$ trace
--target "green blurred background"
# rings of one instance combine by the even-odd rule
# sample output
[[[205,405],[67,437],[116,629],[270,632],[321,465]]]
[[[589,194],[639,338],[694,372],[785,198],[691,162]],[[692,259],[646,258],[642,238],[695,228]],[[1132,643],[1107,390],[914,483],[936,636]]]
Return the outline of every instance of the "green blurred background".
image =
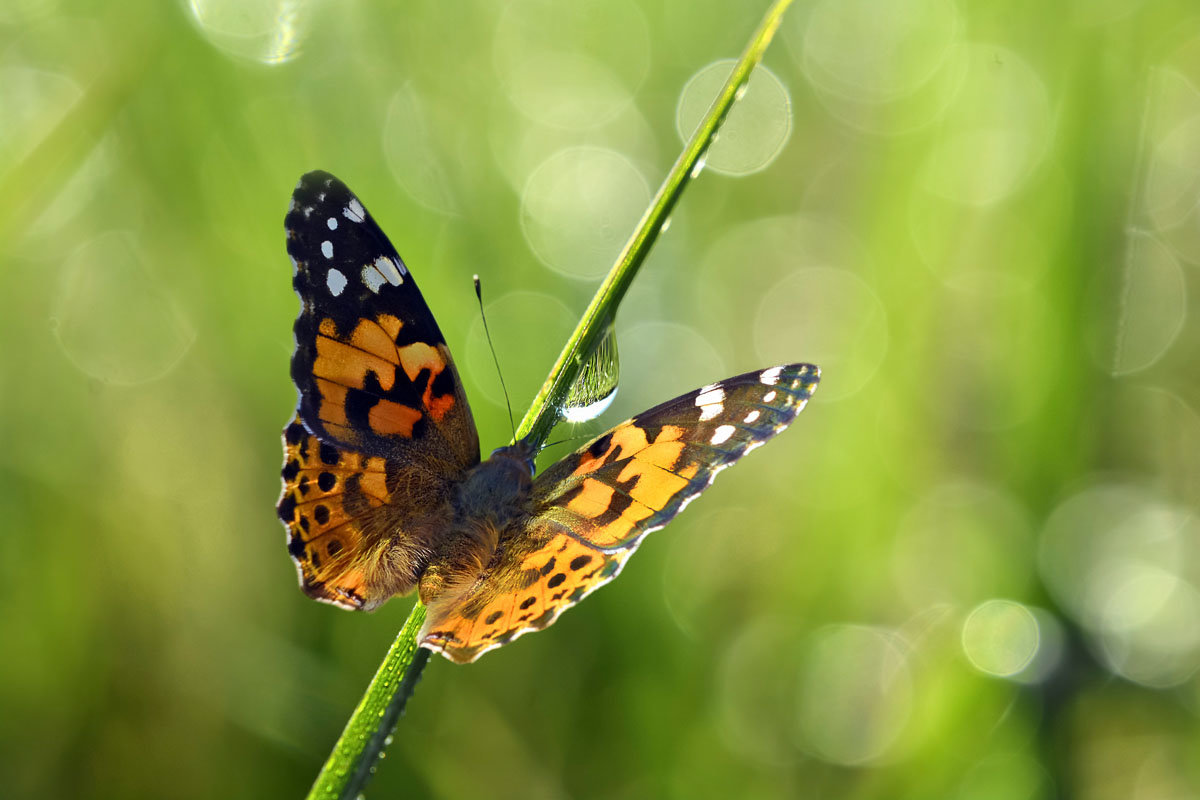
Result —
[[[693,387],[768,364],[807,359],[825,370],[820,392],[791,430],[738,467],[632,559],[622,577],[548,629],[459,668],[435,656],[371,788],[370,797],[1181,798],[1200,795],[1200,415],[1200,320],[1192,317],[1200,249],[1200,15],[1188,0],[1074,0],[1055,4],[940,0],[799,1],[617,318],[624,376],[615,408],[602,420],[558,436],[583,435]],[[273,507],[279,492],[280,430],[295,403],[287,369],[296,309],[281,223],[294,182],[312,168],[332,170],[358,193],[412,268],[458,360],[487,451],[510,433],[469,280],[482,275],[491,328],[518,415],[526,406],[598,282],[766,7],[746,0],[627,0],[379,3],[302,0],[193,0],[189,3],[8,0],[0,5],[0,529],[0,779],[4,798],[294,797],[303,795],[410,606],[400,599],[370,617],[315,604],[301,595]]]

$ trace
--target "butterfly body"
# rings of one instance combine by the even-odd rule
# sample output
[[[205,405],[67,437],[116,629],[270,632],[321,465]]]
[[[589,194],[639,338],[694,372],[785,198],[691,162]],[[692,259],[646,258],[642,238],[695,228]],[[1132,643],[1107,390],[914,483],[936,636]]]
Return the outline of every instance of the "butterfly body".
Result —
[[[677,397],[626,421],[534,477],[535,443],[523,440],[480,459],[478,434],[448,348],[404,263],[357,198],[335,177],[316,171],[301,178],[287,216],[288,250],[295,267],[294,285],[301,300],[291,372],[299,394],[296,416],[284,431],[283,493],[278,508],[304,591],[313,598],[349,609],[373,610],[392,596],[416,592],[429,609],[420,643],[460,663],[554,621],[562,611],[614,577],[646,534],[661,527],[710,484],[717,473],[788,426],[817,385],[819,371],[809,364],[786,365],[740,375]]]

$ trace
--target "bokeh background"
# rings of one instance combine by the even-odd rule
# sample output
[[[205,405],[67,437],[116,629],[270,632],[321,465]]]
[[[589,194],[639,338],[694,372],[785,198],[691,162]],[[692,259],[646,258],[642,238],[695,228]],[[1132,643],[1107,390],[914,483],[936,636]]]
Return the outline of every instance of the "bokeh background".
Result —
[[[371,797],[1180,798],[1200,796],[1200,381],[1200,319],[1193,315],[1200,274],[1200,14],[1191,0],[1072,0],[1055,4],[940,0],[800,0],[616,319],[624,372],[616,405],[603,420],[557,434],[578,437],[703,383],[770,364],[807,359],[824,368],[822,388],[791,430],[730,472],[672,525],[648,539],[619,579],[545,630],[461,668],[434,657],[371,789]],[[295,402],[287,371],[296,308],[281,224],[293,184],[307,169],[330,169],[359,194],[412,268],[460,364],[486,449],[505,443],[510,430],[469,281],[479,272],[500,361],[519,414],[767,4],[742,0],[420,1],[194,0],[188,3],[9,0],[0,4],[0,651],[0,796],[18,798],[298,797],[304,793],[410,606],[402,599],[369,616],[315,604],[301,595],[273,507],[279,492],[280,430]]]

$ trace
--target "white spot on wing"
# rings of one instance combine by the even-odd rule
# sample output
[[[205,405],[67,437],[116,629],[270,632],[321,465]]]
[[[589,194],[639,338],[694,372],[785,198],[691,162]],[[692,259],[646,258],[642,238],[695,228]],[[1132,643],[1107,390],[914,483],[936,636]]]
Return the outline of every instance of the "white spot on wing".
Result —
[[[760,376],[761,383],[767,385],[775,385],[777,382],[783,367],[776,366],[763,371]]]
[[[748,413],[744,420],[745,423],[754,423],[759,417],[761,413],[757,410],[753,410]]]
[[[321,252],[326,259],[332,259],[333,255],[333,246],[331,241],[326,240],[321,243]]]
[[[371,263],[363,267],[361,275],[363,281],[372,292],[377,294],[385,281],[384,276]]]
[[[725,398],[725,392],[718,386],[708,386],[701,390],[695,401],[695,405],[701,409],[700,421],[707,421],[715,418],[723,412],[723,402]]]
[[[338,225],[336,217],[329,217],[327,220],[327,227],[331,230],[336,230]]]
[[[362,205],[357,199],[352,197],[347,206],[343,211],[343,216],[352,221],[358,223],[365,221],[365,211]]]
[[[773,401],[776,396],[776,392],[773,390],[766,393],[763,398],[763,403],[769,403]]]
[[[330,269],[327,274],[327,287],[333,296],[339,296],[345,288],[347,284],[347,278],[343,273],[336,269]]]
[[[731,425],[723,425],[716,428],[711,440],[711,444],[716,445],[722,444],[731,438],[736,431],[735,427]]]
[[[380,256],[374,261],[374,266],[387,281],[393,285],[397,286],[403,283],[403,276],[406,272],[402,265],[398,265],[394,259],[386,256]]]

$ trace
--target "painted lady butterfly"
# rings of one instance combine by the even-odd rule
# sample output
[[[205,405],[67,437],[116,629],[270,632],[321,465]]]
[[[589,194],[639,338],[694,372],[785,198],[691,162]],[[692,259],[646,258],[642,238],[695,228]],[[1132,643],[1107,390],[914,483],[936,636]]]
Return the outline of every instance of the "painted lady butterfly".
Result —
[[[663,526],[709,485],[717,473],[791,424],[816,387],[820,371],[807,363],[780,366],[727,379],[666,402],[618,425],[534,478],[533,459],[539,443],[524,441],[498,449],[481,462],[478,436],[461,382],[444,339],[406,266],[359,200],[336,177],[316,171],[300,179],[286,217],[287,249],[295,268],[294,286],[301,299],[291,373],[299,394],[297,413],[284,430],[283,492],[278,508],[303,589],[310,597],[346,608],[369,610],[415,589],[429,609],[420,644],[462,664],[531,630],[546,628],[564,610],[615,576],[646,534]]]

